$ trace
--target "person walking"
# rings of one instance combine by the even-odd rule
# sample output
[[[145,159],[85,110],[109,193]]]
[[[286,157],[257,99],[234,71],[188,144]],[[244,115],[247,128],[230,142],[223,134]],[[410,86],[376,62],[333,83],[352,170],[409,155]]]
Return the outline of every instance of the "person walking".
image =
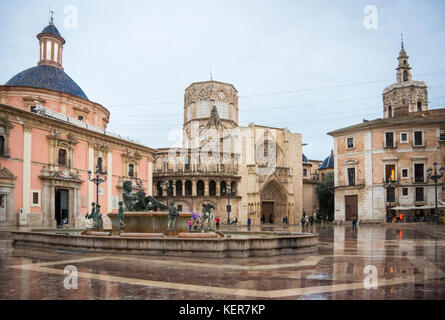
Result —
[[[356,230],[357,229],[356,224],[357,226],[357,221],[355,217],[353,217],[352,222],[353,230]]]
[[[192,219],[191,218],[188,222],[189,226],[189,231],[191,231],[193,222],[192,223]]]
[[[305,219],[304,215],[301,219],[302,232],[304,232],[305,228]]]
[[[219,230],[220,224],[220,220],[217,216],[216,221],[216,229]]]
[[[251,225],[251,220],[252,219],[248,218],[248,231],[250,231]]]

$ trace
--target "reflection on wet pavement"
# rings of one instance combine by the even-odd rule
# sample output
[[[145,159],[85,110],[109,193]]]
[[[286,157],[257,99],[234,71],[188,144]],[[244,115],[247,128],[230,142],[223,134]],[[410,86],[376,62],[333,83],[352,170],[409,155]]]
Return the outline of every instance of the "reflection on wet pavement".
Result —
[[[393,224],[385,226],[360,226],[357,231],[348,226],[314,226],[314,231],[319,233],[320,244],[316,253],[270,257],[235,259],[207,259],[190,257],[128,256],[65,250],[54,250],[26,247],[14,247],[10,240],[0,240],[0,299],[242,299],[426,299],[445,299],[445,227],[422,224]],[[64,288],[65,266],[76,266],[78,278],[78,290],[69,290]],[[299,227],[290,227],[281,230],[300,231]]]

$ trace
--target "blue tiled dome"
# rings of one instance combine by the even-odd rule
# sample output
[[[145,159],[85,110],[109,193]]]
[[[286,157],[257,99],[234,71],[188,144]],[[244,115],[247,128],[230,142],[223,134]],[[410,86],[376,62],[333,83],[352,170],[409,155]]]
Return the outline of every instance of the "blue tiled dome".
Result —
[[[309,162],[307,156],[306,158],[305,154],[302,154],[302,162],[305,163]]]
[[[41,65],[39,66],[30,68],[16,75],[5,84],[8,86],[31,87],[53,90],[69,94],[88,100],[88,98],[80,87],[62,70],[53,66]]]
[[[41,33],[43,34],[44,33],[56,35],[56,36],[61,37],[61,36],[58,30],[54,25],[55,24],[49,24],[48,26],[43,29]]]
[[[334,167],[334,156],[332,150],[331,153],[323,162],[319,169],[333,169]]]

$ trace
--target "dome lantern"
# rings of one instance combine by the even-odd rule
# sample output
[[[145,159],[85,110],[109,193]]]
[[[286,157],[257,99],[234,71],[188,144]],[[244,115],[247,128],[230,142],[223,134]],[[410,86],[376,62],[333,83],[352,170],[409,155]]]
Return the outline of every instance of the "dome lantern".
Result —
[[[40,59],[37,65],[45,65],[54,66],[62,70],[63,70],[62,63],[62,59],[63,45],[65,44],[65,40],[60,34],[54,24],[53,12],[51,12],[51,17],[48,26],[43,29],[42,32],[37,35],[37,39],[39,40],[40,44]]]

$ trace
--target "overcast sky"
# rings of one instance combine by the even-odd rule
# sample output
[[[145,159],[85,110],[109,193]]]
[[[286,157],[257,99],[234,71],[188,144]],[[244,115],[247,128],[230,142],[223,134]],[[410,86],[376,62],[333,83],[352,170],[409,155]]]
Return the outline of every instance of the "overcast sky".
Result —
[[[213,79],[234,84],[239,93],[239,125],[246,125],[250,123],[287,128],[294,132],[302,133],[305,146],[302,151],[311,159],[325,159],[333,145],[332,137],[325,135],[329,131],[382,116],[382,91],[395,80],[396,59],[400,50],[400,32],[404,34],[405,48],[409,56],[414,80],[425,81],[429,87],[430,108],[445,107],[445,0],[419,1],[402,0],[398,1],[297,1],[293,0],[181,1],[94,1],[0,0],[0,44],[0,83],[4,84],[17,73],[37,64],[39,52],[36,36],[48,23],[48,7],[55,11],[55,25],[66,40],[63,59],[64,71],[76,81],[90,99],[103,105],[111,111],[110,131],[134,138],[151,147],[167,147],[175,143],[168,139],[169,131],[182,127],[184,89],[192,82],[210,80],[209,69],[212,64]],[[363,11],[370,4],[377,8],[377,29],[365,28],[364,21],[369,14]],[[77,8],[77,29],[63,27],[69,16],[63,10],[71,4]]]

